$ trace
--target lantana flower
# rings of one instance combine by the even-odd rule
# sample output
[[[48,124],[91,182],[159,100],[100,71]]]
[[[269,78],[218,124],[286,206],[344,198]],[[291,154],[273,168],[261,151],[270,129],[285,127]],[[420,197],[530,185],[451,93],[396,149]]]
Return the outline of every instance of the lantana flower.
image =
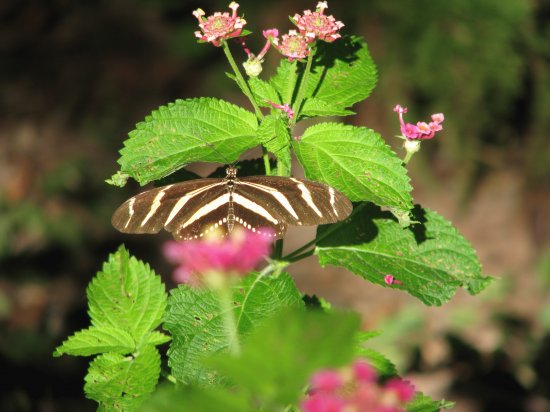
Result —
[[[206,238],[181,242],[175,241],[170,241],[164,244],[163,252],[167,260],[178,265],[174,273],[174,281],[181,283],[186,283],[197,287],[202,284],[201,276],[211,273],[225,274],[231,277],[241,276],[251,271],[269,254],[272,240],[268,228],[256,232],[241,230],[234,230],[230,236],[223,238],[214,235]]]
[[[398,113],[401,131],[404,137],[408,140],[423,140],[432,139],[435,135],[436,132],[441,130],[444,128],[440,125],[444,120],[444,116],[442,113],[432,114],[431,117],[432,121],[428,123],[424,122],[419,122],[415,125],[410,123],[404,123],[403,114],[407,113],[408,109],[400,105],[396,105],[393,110]]]
[[[319,371],[313,375],[310,381],[310,388],[306,397],[301,403],[301,409],[305,412],[343,412],[347,411],[366,412],[405,412],[407,404],[414,398],[415,388],[411,383],[400,378],[393,378],[383,383],[378,382],[376,371],[364,360],[357,360],[348,368],[341,370],[328,369]]]
[[[194,11],[193,14],[198,20],[201,31],[196,31],[195,36],[201,40],[206,42],[210,42],[215,46],[220,46],[224,40],[240,36],[244,27],[246,24],[246,20],[241,17],[237,16],[237,9],[239,8],[239,4],[235,2],[230,2],[229,7],[232,11],[231,15],[227,12],[216,12],[212,15],[205,17],[205,12],[200,8]]]
[[[317,4],[316,11],[304,10],[303,15],[295,14],[291,20],[295,23],[298,28],[300,33],[311,39],[318,39],[327,42],[332,42],[341,37],[339,31],[344,25],[341,21],[337,21],[332,15],[325,15],[324,12],[328,7],[327,1],[322,1]]]
[[[281,40],[279,40],[278,35],[269,34],[269,38],[276,49],[288,59],[288,61],[299,60],[306,58],[310,53],[310,44],[312,39],[305,36],[299,33],[295,30],[289,30],[288,34],[283,34]]]

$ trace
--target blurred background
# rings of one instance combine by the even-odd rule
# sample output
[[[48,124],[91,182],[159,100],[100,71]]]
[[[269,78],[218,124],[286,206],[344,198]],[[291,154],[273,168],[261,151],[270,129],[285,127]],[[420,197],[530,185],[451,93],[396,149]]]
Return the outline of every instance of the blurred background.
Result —
[[[339,269],[319,269],[312,258],[290,269],[302,291],[326,298],[336,306],[361,311],[365,327],[383,332],[372,344],[397,363],[400,371],[430,396],[457,401],[457,411],[550,411],[550,144],[550,2],[546,0],[456,0],[452,1],[414,0],[333,0],[328,11],[346,24],[343,32],[365,36],[379,71],[379,85],[368,100],[354,107],[356,114],[345,121],[378,130],[400,155],[398,122],[392,108],[397,102],[410,108],[407,121],[428,120],[430,113],[445,112],[444,130],[434,141],[426,142],[410,164],[415,200],[450,219],[475,246],[487,273],[500,279],[477,298],[459,291],[452,302],[440,308],[426,308],[407,295],[377,287]],[[88,360],[68,357],[52,359],[53,350],[66,336],[87,325],[85,287],[107,256],[123,241],[134,255],[149,262],[170,283],[170,270],[158,255],[163,236],[123,236],[110,227],[110,215],[120,203],[140,190],[135,182],[120,190],[104,183],[117,169],[117,154],[128,132],[152,110],[177,98],[216,96],[249,107],[223,73],[230,70],[220,49],[195,43],[196,21],[190,12],[200,6],[208,13],[227,10],[228,1],[142,0],[1,0],[0,5],[0,371],[0,411],[94,411],[96,404],[83,398],[83,380]],[[287,16],[315,6],[315,1],[290,0],[240,1],[252,35],[247,44],[258,52],[263,42],[258,34],[265,28],[291,29]],[[280,57],[270,52],[264,69],[269,75]],[[233,47],[236,58],[246,58],[240,47]],[[301,239],[312,232],[298,232]]]

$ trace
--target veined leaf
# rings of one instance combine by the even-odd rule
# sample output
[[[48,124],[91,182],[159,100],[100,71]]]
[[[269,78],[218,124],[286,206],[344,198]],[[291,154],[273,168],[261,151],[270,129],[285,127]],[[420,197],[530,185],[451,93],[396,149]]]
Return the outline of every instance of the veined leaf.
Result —
[[[210,98],[201,98],[197,99],[179,100],[152,112],[144,121],[136,125],[136,129],[129,133],[129,138],[124,143],[119,162],[122,172],[129,174],[142,185],[165,176],[192,162],[200,161],[228,163],[237,160],[242,152],[261,143],[256,138],[257,121],[254,114],[242,108],[222,100]]]
[[[65,354],[76,356],[88,356],[105,352],[111,352],[123,354],[127,354],[136,350],[136,345],[131,335],[127,332],[118,328],[106,326],[100,327],[92,327],[77,332],[66,340],[63,344],[58,347],[54,353],[56,357]]]
[[[166,297],[165,288],[160,279],[148,265],[130,256],[128,251],[122,245],[116,253],[109,256],[109,260],[104,264],[102,272],[98,273],[89,286],[87,290],[90,317],[93,325],[97,327],[108,327],[119,328],[129,333],[134,339],[138,345],[145,335],[160,325],[166,304]]]
[[[352,110],[342,109],[342,108],[324,100],[316,98],[309,98],[305,100],[300,113],[300,117],[330,116],[346,116],[356,114]]]
[[[279,94],[278,94],[276,89],[272,85],[272,84],[256,77],[248,78],[248,82],[254,96],[258,105],[262,107],[267,107],[271,108],[272,106],[268,101],[279,104],[281,103]]]
[[[335,116],[337,113],[368,97],[375,86],[377,81],[377,74],[376,67],[369,53],[366,43],[361,37],[353,36],[346,36],[333,43],[327,43],[319,42],[318,49],[311,72],[308,77],[306,97],[313,97],[318,101],[326,102],[322,107],[332,107]],[[309,115],[313,115],[312,107],[308,107]],[[321,111],[314,115],[328,115]]]
[[[370,129],[345,125],[338,123],[321,123],[306,129],[301,139],[292,143],[296,155],[304,169],[306,177],[313,180],[324,182],[340,190],[352,201],[362,201],[367,200],[382,206],[387,206],[396,210],[396,216],[401,217],[407,215],[412,206],[411,188],[406,169],[402,166],[402,162],[382,139],[379,135]]]
[[[453,225],[434,212],[416,207],[413,213],[413,219],[422,223],[404,229],[398,224],[389,212],[383,212],[373,205],[368,205],[364,209],[354,215],[351,221],[319,243],[316,250],[321,265],[332,265],[341,266],[362,277],[381,286],[404,290],[428,305],[439,305],[451,299],[457,287],[462,286],[472,294],[480,293],[491,281],[491,277],[482,276],[480,262],[471,244],[464,239]],[[387,275],[392,275],[396,281],[391,286],[386,284],[383,278]],[[326,227],[320,227],[318,234],[322,234]]]
[[[280,63],[277,69],[277,73],[270,79],[270,83],[278,93],[280,98],[280,103],[292,105],[297,81],[298,78],[297,65],[296,61],[292,62],[289,62],[285,59],[281,59]]]
[[[268,115],[263,120],[258,130],[258,134],[263,146],[277,157],[278,164],[277,171],[277,175],[282,176],[287,176],[290,174],[291,166],[290,141],[290,136],[287,127],[282,119],[275,115]]]
[[[212,369],[206,368],[200,362],[205,355],[225,351],[228,346],[229,337],[223,323],[217,295],[208,289],[195,289],[182,284],[170,293],[166,314],[164,328],[171,332],[173,339],[168,353],[169,363],[175,377],[181,382],[207,384],[217,381],[216,373]],[[238,333],[241,338],[262,320],[282,308],[290,306],[302,306],[301,296],[289,274],[283,274],[277,277],[261,277],[257,274],[248,276],[238,285],[233,288],[233,301]]]
[[[160,372],[160,355],[154,346],[145,346],[136,354],[132,356],[124,356],[119,354],[109,353],[98,356],[91,364],[85,379],[86,383],[84,389],[87,397],[96,401],[100,404],[100,410],[109,411],[135,411],[139,406],[155,388]]]

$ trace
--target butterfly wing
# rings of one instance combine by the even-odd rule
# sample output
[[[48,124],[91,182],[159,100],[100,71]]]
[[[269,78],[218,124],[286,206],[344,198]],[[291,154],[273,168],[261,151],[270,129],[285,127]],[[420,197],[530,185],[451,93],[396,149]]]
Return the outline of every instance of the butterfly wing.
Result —
[[[327,185],[317,182],[301,179],[272,176],[253,176],[237,180],[235,192],[248,199],[254,199],[256,203],[264,209],[269,211],[274,218],[289,225],[313,225],[335,223],[348,217],[352,210],[352,204],[342,193]]]
[[[214,213],[227,213],[227,206],[221,205],[217,208],[205,210],[205,205],[219,204],[227,197],[225,179],[210,179],[206,178],[193,180],[152,189],[141,193],[129,199],[116,210],[112,217],[112,225],[118,230],[125,233],[158,233],[163,227],[177,239],[186,239],[198,237]]]

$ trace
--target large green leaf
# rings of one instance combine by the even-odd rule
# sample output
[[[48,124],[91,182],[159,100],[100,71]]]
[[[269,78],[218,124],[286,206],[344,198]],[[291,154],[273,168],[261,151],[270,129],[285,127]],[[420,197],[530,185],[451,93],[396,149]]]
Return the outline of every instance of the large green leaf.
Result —
[[[165,176],[192,162],[200,161],[229,163],[237,160],[240,154],[246,150],[259,144],[256,136],[257,122],[254,114],[242,108],[222,100],[211,98],[199,98],[197,99],[179,100],[152,112],[144,121],[136,125],[136,129],[129,133],[130,138],[125,141],[119,161],[121,171],[130,175],[142,185]]]
[[[123,246],[116,253],[109,256],[109,260],[103,265],[103,270],[97,274],[87,289],[90,316],[93,325],[97,327],[110,327],[119,328],[127,332],[133,337],[137,344],[151,331],[160,325],[166,304],[166,298],[165,287],[160,278],[148,265],[129,255],[129,253]]]
[[[229,337],[223,323],[217,294],[207,289],[195,289],[182,284],[170,293],[166,314],[164,328],[171,332],[173,338],[168,355],[173,374],[181,382],[207,384],[217,380],[216,374],[212,369],[204,367],[200,362],[205,355],[227,350]],[[289,306],[302,306],[301,296],[289,274],[283,274],[277,277],[261,277],[257,274],[247,276],[233,288],[233,301],[238,334],[242,337],[263,319],[276,311]]]
[[[480,262],[470,243],[464,239],[453,225],[435,212],[415,207],[412,218],[420,223],[406,229],[402,228],[388,212],[384,212],[370,204],[353,216],[352,220],[317,245],[316,252],[322,265],[332,265],[341,266],[362,277],[381,286],[404,290],[428,305],[440,305],[450,299],[455,293],[457,287],[462,286],[472,294],[479,293],[491,282],[491,278],[482,275]],[[398,281],[390,286],[384,282],[385,275],[392,275]],[[318,234],[321,235],[328,227],[321,227]]]
[[[402,166],[402,162],[382,139],[379,135],[370,129],[345,125],[338,123],[321,123],[306,129],[300,141],[293,141],[293,147],[296,155],[304,169],[306,177],[313,180],[324,182],[340,190],[352,201],[362,201],[367,200],[382,206],[387,206],[396,210],[396,214],[406,215],[412,207],[411,187],[406,169]]]
[[[251,400],[259,399],[266,410],[283,410],[286,405],[296,403],[303,394],[303,389],[307,384],[309,378],[316,370],[335,367],[340,367],[349,363],[354,355],[354,334],[359,330],[360,320],[356,314],[348,313],[326,313],[315,311],[284,310],[258,327],[245,341],[241,355],[237,357],[217,356],[209,361],[241,391],[246,392]]]
[[[154,346],[146,346],[138,353],[128,356],[111,353],[98,356],[91,364],[87,375],[84,389],[87,397],[97,401],[100,405],[100,410],[107,411],[135,411],[139,406],[155,388],[160,372],[160,354]]]
[[[319,42],[318,50],[308,80],[306,92],[306,98],[315,98],[319,109],[316,109],[314,104],[309,103],[304,104],[302,115],[310,116],[317,115],[342,115],[342,113],[350,113],[345,110],[354,104],[367,98],[376,85],[377,79],[376,67],[369,53],[366,43],[362,38],[354,36],[347,36],[332,43]]]
[[[269,102],[280,104],[281,102],[280,97],[276,90],[271,83],[260,79],[256,77],[248,78],[249,85],[258,105],[262,107],[267,107],[271,108],[272,106]]]

